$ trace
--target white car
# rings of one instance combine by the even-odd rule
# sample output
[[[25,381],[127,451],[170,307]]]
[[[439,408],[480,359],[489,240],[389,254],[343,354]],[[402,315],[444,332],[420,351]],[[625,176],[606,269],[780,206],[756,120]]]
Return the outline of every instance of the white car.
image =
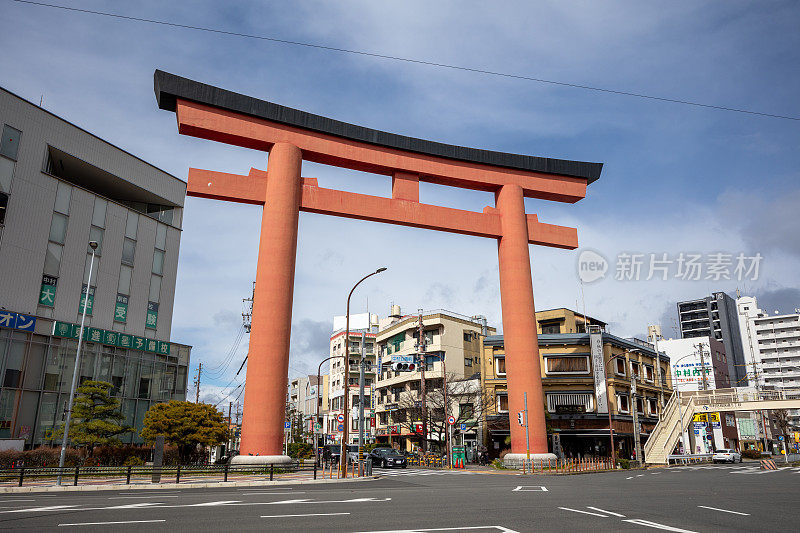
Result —
[[[742,463],[742,457],[740,453],[735,450],[731,449],[719,449],[713,454],[712,459],[714,463],[723,462],[738,463],[736,462]]]

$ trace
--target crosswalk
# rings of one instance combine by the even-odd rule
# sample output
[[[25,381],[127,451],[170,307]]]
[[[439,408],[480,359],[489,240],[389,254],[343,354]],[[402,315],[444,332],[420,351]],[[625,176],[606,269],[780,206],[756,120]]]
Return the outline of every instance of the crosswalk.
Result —
[[[743,465],[709,465],[683,466],[675,470],[727,470],[732,474],[742,474],[746,475],[765,474],[780,472],[793,473],[800,473],[800,467],[787,467],[779,468],[776,470],[765,470],[761,469],[760,465]]]
[[[474,473],[466,470],[426,469],[411,469],[413,468],[395,470],[393,469],[376,469],[373,470],[373,474],[384,476],[392,476],[396,477],[401,476],[433,476],[467,474],[471,474]]]

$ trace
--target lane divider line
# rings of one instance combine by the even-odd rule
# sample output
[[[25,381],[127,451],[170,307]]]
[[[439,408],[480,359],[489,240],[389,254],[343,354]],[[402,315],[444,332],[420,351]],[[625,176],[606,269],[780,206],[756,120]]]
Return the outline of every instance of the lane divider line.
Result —
[[[698,505],[699,508],[703,508],[707,509],[712,510],[729,513],[744,516],[750,516],[750,514],[736,511],[729,510],[702,505]]]
[[[130,524],[145,523],[151,523],[166,522],[166,519],[157,519],[153,520],[145,520],[123,521],[99,522],[73,523],[66,523],[58,524],[58,527],[77,526],[85,526],[108,525]]]
[[[299,514],[294,514],[272,515],[262,515],[261,518],[279,518],[302,517],[325,516],[349,515],[352,513],[346,512],[335,512],[333,513],[321,513]]]
[[[559,507],[559,509],[560,509],[572,512],[578,513],[607,518],[608,516],[603,514],[575,509],[563,507]]]
[[[591,506],[587,506],[588,509],[592,509],[592,510],[600,512],[623,518],[625,518],[625,515],[610,511],[605,510],[595,507]]]
[[[659,529],[670,531],[678,533],[698,533],[698,532],[690,530],[683,529],[654,522],[646,520],[638,519],[627,519],[622,522],[626,522],[644,526]]]

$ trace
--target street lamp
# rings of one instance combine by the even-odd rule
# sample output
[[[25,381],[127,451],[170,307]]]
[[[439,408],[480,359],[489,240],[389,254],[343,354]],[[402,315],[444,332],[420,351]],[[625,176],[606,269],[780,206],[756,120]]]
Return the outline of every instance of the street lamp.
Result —
[[[345,350],[344,357],[344,400],[343,404],[344,424],[341,445],[342,448],[341,453],[340,466],[343,478],[347,478],[347,451],[348,429],[349,421],[348,417],[349,389],[349,321],[350,301],[351,297],[357,286],[370,277],[383,272],[387,270],[387,267],[382,267],[363,277],[353,286],[348,295],[346,307],[346,327],[344,343]],[[359,456],[361,456],[363,443],[359,441]]]
[[[98,241],[89,241],[89,246],[91,249],[91,257],[87,285],[86,294],[84,298],[76,353],[75,362],[65,423],[59,462],[59,469],[56,484],[60,487],[62,480],[62,472],[64,467],[67,444],[72,412],[74,397],[80,366],[80,360],[84,328],[92,277],[93,265],[95,257],[95,253],[98,246]]]

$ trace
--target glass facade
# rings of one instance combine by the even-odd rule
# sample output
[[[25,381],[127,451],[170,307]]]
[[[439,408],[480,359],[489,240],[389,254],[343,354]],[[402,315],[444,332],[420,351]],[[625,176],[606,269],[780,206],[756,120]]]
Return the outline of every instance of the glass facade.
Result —
[[[0,390],[0,438],[26,438],[26,448],[61,443],[53,440],[53,430],[63,423],[72,377],[77,346],[77,340],[40,335],[0,328],[0,375],[2,379]],[[145,413],[152,404],[172,400],[185,400],[190,347],[173,344],[171,355],[162,355],[86,342],[83,345],[79,377],[79,381],[100,380],[113,383],[112,393],[121,400],[121,410],[127,422],[140,431]],[[127,433],[120,438],[124,443],[138,444],[143,442],[136,433]]]

